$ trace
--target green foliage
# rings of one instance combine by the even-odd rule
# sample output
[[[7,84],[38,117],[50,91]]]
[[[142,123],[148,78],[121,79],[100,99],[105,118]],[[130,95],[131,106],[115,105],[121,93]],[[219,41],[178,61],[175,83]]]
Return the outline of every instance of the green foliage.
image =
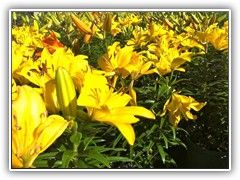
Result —
[[[199,114],[199,119],[195,123],[181,124],[189,133],[192,141],[199,145],[205,149],[218,151],[228,153],[228,149],[229,119],[228,113],[229,115],[229,79],[228,58],[228,54],[217,51],[211,46],[209,46],[207,55],[200,56],[196,56],[191,63],[186,65],[187,71],[186,73],[180,75],[181,78],[187,79],[187,81],[183,81],[176,85],[180,88],[185,95],[194,95],[198,101],[207,101],[207,104]]]
[[[131,162],[132,160],[126,157],[122,156],[118,156],[117,153],[127,150],[122,148],[108,148],[103,144],[106,140],[101,137],[97,135],[101,129],[102,124],[85,122],[81,121],[78,128],[73,133],[67,132],[62,136],[44,153],[40,155],[34,163],[35,166],[39,168],[111,168],[112,163],[119,162]],[[109,151],[110,153],[116,155],[108,155]]]

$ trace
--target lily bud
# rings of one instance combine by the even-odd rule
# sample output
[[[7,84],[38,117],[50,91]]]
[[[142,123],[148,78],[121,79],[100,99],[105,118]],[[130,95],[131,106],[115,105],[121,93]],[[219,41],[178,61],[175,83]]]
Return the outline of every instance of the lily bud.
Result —
[[[80,32],[84,34],[92,34],[92,32],[90,28],[91,27],[89,27],[76,16],[73,14],[71,14],[71,17],[74,23]]]
[[[217,14],[214,14],[209,21],[209,25],[214,24],[215,23],[217,18],[216,15]]]
[[[92,24],[91,27],[92,34],[85,34],[83,39],[86,44],[92,43],[91,42],[92,40],[97,28],[96,25]]]
[[[200,24],[200,22],[198,18],[193,14],[189,14],[191,15],[191,19],[192,19],[194,23],[199,24]]]
[[[112,15],[108,13],[108,14],[105,15],[104,24],[103,23],[103,28],[105,32],[110,32],[111,31],[112,21]]]
[[[58,102],[60,109],[63,114],[64,118],[68,120],[74,120],[76,116],[77,112],[77,105],[76,92],[74,84],[72,79],[67,70],[62,67],[59,67],[56,72],[55,81],[56,79],[56,89]]]
[[[86,34],[83,39],[83,41],[87,44],[89,44],[91,41],[93,36],[89,34]]]
[[[174,27],[174,26],[168,19],[164,19],[164,21],[168,27],[170,27],[172,30]]]
[[[149,28],[150,34],[154,34],[154,26],[152,22],[151,22],[149,26]]]

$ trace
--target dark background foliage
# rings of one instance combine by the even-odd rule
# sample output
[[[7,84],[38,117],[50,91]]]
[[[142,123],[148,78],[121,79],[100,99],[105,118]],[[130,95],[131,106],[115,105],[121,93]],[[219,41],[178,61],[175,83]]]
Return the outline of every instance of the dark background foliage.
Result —
[[[177,84],[177,88],[183,92],[186,95],[194,96],[199,101],[206,101],[207,105],[198,113],[198,119],[194,122],[181,122],[180,127],[184,128],[189,134],[187,141],[187,144],[193,148],[209,154],[206,154],[206,158],[201,161],[207,161],[207,157],[211,162],[211,157],[217,156],[212,167],[222,167],[222,162],[226,162],[224,168],[228,168],[229,146],[229,77],[228,54],[215,50],[212,46],[208,46],[208,52],[203,56],[198,56],[194,58],[192,62],[186,65],[186,73],[179,74],[179,78],[186,79]]]

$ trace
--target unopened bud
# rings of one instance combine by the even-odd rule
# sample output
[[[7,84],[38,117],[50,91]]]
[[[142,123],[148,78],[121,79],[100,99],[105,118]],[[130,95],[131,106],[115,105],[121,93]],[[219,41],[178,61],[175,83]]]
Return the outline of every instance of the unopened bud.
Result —
[[[89,28],[87,24],[86,24],[78,18],[78,17],[73,14],[71,14],[71,17],[74,23],[80,32],[84,34],[92,34],[92,30],[91,32],[90,26]]]
[[[108,13],[105,15],[105,17],[103,27],[104,31],[107,32],[111,32],[112,22],[112,15]]]
[[[77,105],[76,92],[74,84],[72,79],[67,70],[62,67],[59,67],[56,72],[55,81],[56,79],[56,87],[58,103],[61,111],[62,112],[65,119],[70,120],[74,120],[76,116],[77,110]]]

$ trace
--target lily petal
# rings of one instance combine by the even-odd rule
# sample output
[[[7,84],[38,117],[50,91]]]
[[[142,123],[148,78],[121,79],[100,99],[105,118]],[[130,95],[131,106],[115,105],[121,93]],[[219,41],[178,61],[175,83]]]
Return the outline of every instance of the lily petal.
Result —
[[[150,119],[155,119],[155,115],[149,110],[143,107],[139,106],[125,106],[127,107],[116,108],[112,110],[113,113],[118,112],[118,111],[122,113],[120,114],[130,114],[144,117]]]
[[[20,86],[22,87],[18,87],[18,93],[19,91],[18,97],[14,102],[13,100],[12,107],[13,119],[12,119],[14,127],[13,126],[13,131],[17,130],[16,131],[16,135],[20,143],[18,148],[23,150],[24,149],[28,148],[30,146],[34,139],[33,137],[33,133],[35,129],[41,122],[41,118],[42,114],[46,112],[45,104],[44,103],[39,93],[38,93],[32,88],[28,86]]]
[[[126,106],[131,99],[131,96],[127,95],[128,94],[115,93],[111,93],[111,94],[106,103],[106,104],[109,108],[113,108],[122,107]]]
[[[93,114],[93,119],[94,119],[101,122],[107,122],[111,124],[112,123],[116,124],[119,123],[129,123],[129,124],[138,122],[140,120],[137,118],[133,116],[135,115],[129,114],[122,112],[122,111],[121,107],[118,111],[116,110],[99,110],[95,110]]]
[[[46,150],[60,135],[64,132],[67,127],[69,123],[69,122],[62,117],[58,115],[51,115],[37,128],[34,134],[34,135],[38,137],[36,143],[38,145],[42,148],[41,149],[39,152],[40,153]]]
[[[135,141],[135,133],[133,127],[129,124],[118,124],[120,123],[115,124],[113,123],[118,129],[126,139],[130,145],[133,145]]]

